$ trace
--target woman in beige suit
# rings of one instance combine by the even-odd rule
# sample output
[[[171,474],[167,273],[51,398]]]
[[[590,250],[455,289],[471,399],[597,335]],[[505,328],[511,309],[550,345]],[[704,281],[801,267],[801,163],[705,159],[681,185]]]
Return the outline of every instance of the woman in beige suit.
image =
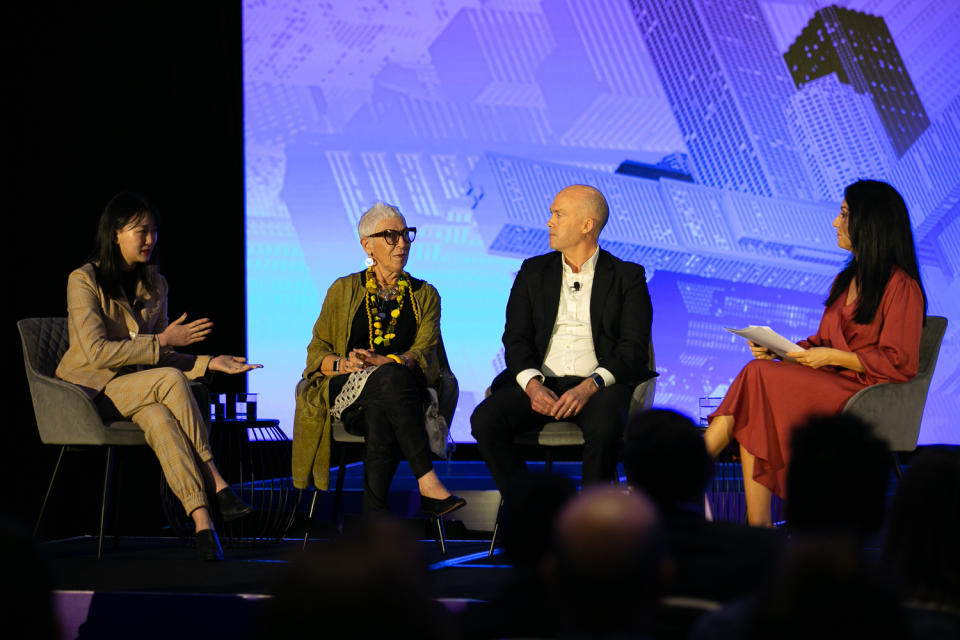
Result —
[[[212,487],[221,516],[226,520],[242,517],[252,511],[229,487],[214,463],[205,422],[188,383],[212,370],[234,374],[260,367],[235,356],[194,356],[175,352],[172,348],[200,342],[211,332],[213,323],[207,318],[186,322],[186,314],[168,323],[166,281],[156,270],[153,257],[157,239],[157,217],[151,205],[140,196],[121,192],[109,202],[100,218],[94,253],[88,263],[71,273],[68,281],[69,347],[56,370],[57,377],[82,387],[91,397],[105,417],[126,417],[143,429],[147,442],[157,455],[167,481],[196,525],[198,553],[203,560],[221,560],[223,554],[214,528],[205,487]]]

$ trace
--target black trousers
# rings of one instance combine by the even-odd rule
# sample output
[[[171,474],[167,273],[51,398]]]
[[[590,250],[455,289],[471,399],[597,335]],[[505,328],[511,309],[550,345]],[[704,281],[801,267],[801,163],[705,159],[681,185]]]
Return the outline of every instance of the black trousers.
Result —
[[[432,470],[431,454],[424,424],[424,411],[422,401],[424,385],[408,367],[398,364],[381,365],[371,374],[358,398],[342,416],[345,428],[352,434],[364,436],[366,440],[363,457],[364,469],[363,512],[369,514],[387,511],[389,489],[401,456],[406,458],[415,477],[420,478]]]
[[[499,489],[504,490],[514,475],[526,469],[526,465],[514,440],[516,434],[541,428],[545,423],[559,421],[531,410],[529,396],[517,385],[507,385],[493,393],[476,407],[471,417],[472,432],[482,456]],[[583,454],[582,477],[584,485],[612,480],[614,476],[632,391],[627,385],[617,383],[597,391],[577,415],[561,420],[575,423],[582,429],[585,443]],[[545,385],[559,395],[583,381],[581,377],[546,378]]]

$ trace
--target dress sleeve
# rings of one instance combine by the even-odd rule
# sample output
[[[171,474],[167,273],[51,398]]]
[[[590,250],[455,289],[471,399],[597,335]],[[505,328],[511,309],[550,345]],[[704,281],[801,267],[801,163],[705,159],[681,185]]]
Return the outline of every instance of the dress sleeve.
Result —
[[[96,282],[80,269],[70,274],[67,290],[68,318],[78,339],[80,348],[90,366],[102,369],[109,369],[132,365],[152,365],[157,363],[159,358],[159,343],[157,337],[151,334],[139,335],[122,339],[111,339],[108,335]]]
[[[901,273],[889,280],[875,319],[882,322],[877,343],[855,351],[866,371],[858,374],[858,379],[865,384],[875,384],[885,382],[905,382],[914,377],[919,369],[919,348],[922,331],[924,302],[920,286],[911,278]]]

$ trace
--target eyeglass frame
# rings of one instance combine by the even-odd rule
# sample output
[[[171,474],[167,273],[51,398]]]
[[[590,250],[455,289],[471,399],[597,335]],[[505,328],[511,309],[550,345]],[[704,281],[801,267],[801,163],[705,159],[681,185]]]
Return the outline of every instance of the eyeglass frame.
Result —
[[[415,240],[417,233],[417,227],[407,227],[401,230],[389,229],[370,234],[366,237],[370,238],[381,237],[390,246],[396,246],[400,238],[404,237],[407,243],[410,244]],[[393,239],[391,242],[391,236]]]

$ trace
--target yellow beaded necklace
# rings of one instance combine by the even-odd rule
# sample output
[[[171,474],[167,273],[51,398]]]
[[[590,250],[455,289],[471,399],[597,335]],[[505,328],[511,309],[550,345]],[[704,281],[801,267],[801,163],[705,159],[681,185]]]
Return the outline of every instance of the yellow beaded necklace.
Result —
[[[420,318],[419,310],[411,290],[411,286],[408,274],[402,273],[397,283],[397,291],[396,296],[397,308],[391,311],[387,320],[386,315],[377,308],[379,289],[372,265],[366,271],[365,278],[365,303],[368,319],[370,346],[371,350],[380,345],[389,346],[391,342],[396,336],[395,332],[398,319],[404,304],[404,295],[409,295],[417,326],[419,326]]]

